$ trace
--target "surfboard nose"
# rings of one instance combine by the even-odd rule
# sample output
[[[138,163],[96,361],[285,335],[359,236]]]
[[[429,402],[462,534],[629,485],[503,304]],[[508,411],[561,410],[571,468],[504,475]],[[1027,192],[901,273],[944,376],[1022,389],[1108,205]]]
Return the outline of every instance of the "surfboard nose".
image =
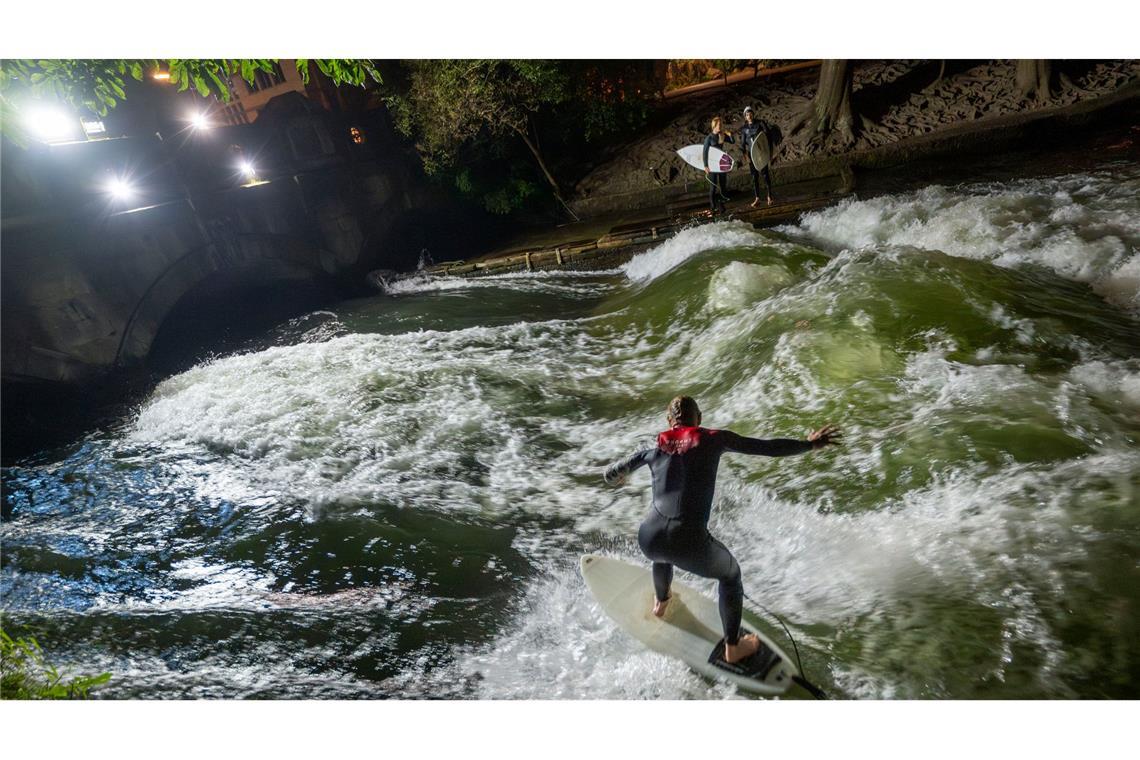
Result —
[[[592,563],[599,558],[596,555],[587,554],[580,556],[580,571],[584,572],[591,563]]]

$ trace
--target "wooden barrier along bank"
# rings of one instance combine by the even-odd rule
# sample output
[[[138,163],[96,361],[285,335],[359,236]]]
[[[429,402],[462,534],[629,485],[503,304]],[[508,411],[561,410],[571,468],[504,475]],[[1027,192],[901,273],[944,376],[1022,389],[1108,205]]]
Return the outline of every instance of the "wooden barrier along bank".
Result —
[[[559,244],[513,250],[482,257],[476,260],[447,262],[430,267],[416,274],[468,277],[516,272],[560,270],[604,270],[620,265],[635,255],[674,236],[682,230],[709,220],[701,215],[705,203],[691,200],[684,208],[680,208],[666,218],[643,220],[613,227],[597,238],[572,240]],[[803,213],[833,204],[847,195],[842,191],[835,191],[824,195],[796,199],[770,206],[734,208],[731,214],[718,220],[733,219],[749,223],[756,227],[767,227],[793,221]]]

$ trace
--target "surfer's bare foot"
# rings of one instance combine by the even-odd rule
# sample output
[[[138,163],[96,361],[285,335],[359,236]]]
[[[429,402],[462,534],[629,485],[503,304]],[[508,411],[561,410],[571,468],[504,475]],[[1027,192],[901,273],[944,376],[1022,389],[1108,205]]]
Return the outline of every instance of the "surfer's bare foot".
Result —
[[[664,600],[655,600],[653,608],[653,613],[655,616],[660,618],[664,616],[669,602],[671,598],[671,595]]]
[[[736,663],[749,657],[759,651],[760,645],[760,639],[754,634],[748,634],[741,637],[735,646],[726,642],[725,647],[725,660],[729,663]]]
[[[770,206],[772,205],[774,201],[771,195],[770,197],[770,194],[767,198],[767,205]]]
[[[754,201],[749,205],[754,208],[759,205],[760,201],[758,197],[754,199]]]

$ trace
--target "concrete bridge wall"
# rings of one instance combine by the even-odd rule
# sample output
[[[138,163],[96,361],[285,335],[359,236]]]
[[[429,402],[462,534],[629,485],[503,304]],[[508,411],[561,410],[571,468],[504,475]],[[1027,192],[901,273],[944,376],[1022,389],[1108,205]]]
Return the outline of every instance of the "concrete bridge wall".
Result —
[[[369,267],[397,267],[419,251],[394,250],[390,238],[404,216],[434,204],[411,166],[396,149],[385,123],[352,123],[295,99],[267,109],[255,124],[158,139],[121,139],[19,150],[4,146],[0,254],[2,270],[2,372],[4,381],[82,382],[144,361],[166,316],[184,296],[221,279],[260,285],[326,278],[361,278]],[[110,178],[129,176],[137,191],[129,202],[115,201],[105,190]],[[236,167],[244,159],[255,163],[259,184],[249,182]],[[359,146],[349,139],[348,126],[363,127],[367,141]]]

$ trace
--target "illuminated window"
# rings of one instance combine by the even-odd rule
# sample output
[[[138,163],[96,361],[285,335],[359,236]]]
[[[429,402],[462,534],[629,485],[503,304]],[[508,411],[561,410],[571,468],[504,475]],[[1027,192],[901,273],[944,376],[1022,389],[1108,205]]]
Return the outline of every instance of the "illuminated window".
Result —
[[[366,138],[364,132],[360,129],[356,127],[351,127],[349,131],[352,141],[356,144],[363,144]]]

